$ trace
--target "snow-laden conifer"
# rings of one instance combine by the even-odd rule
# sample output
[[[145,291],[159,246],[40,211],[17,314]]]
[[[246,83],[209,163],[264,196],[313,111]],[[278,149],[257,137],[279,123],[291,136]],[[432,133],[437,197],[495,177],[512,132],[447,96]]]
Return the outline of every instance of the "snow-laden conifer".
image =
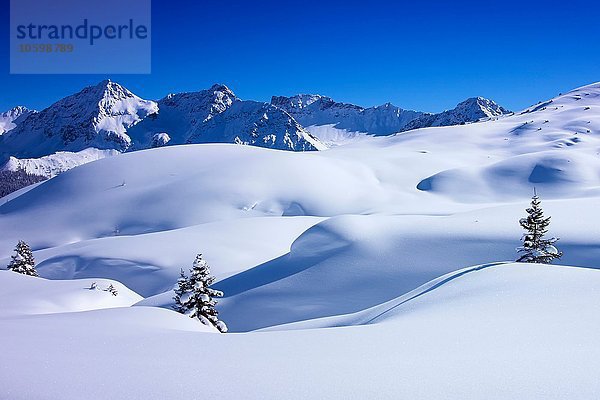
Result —
[[[516,250],[520,253],[524,253],[517,259],[517,262],[542,263],[549,264],[555,259],[559,259],[563,254],[554,245],[558,238],[544,238],[547,233],[551,217],[544,217],[543,211],[541,207],[541,202],[534,189],[534,195],[531,202],[531,207],[526,209],[527,217],[520,219],[519,223],[526,231],[522,238],[523,245]]]
[[[37,272],[35,268],[35,261],[31,249],[27,243],[21,240],[18,243],[15,249],[15,254],[11,258],[11,260],[8,266],[8,269],[13,271],[19,273],[32,276],[38,276]]]
[[[201,254],[197,254],[188,278],[182,268],[174,297],[175,305],[172,307],[177,311],[186,315],[192,318],[196,318],[206,325],[211,325],[217,328],[221,332],[227,332],[227,328],[226,324],[218,319],[218,313],[215,307],[217,302],[214,298],[223,296],[223,293],[210,287],[214,282],[215,278],[210,273],[210,269],[207,262],[203,259]]]

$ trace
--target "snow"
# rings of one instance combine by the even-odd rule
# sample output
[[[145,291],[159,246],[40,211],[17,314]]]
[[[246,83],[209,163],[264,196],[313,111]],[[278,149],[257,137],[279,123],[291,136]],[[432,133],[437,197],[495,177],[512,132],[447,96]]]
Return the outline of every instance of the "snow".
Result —
[[[322,150],[326,148],[287,113],[281,109],[270,104],[239,99],[227,86],[218,84],[209,89],[196,92],[172,94],[158,101],[159,110],[156,116],[146,119],[129,131],[135,149],[148,148],[157,133],[167,132],[170,138],[169,143],[175,145],[190,143],[226,143],[247,144],[263,147],[296,151],[315,150]]]
[[[16,171],[21,169],[30,174],[43,176],[49,178],[51,178],[61,173],[80,165],[107,157],[116,155],[121,153],[115,150],[100,150],[93,148],[89,148],[78,152],[58,152],[51,155],[36,158],[20,159],[11,156],[5,164],[0,167],[0,171]]]
[[[23,158],[37,158],[61,151],[77,152],[92,147],[107,149],[125,150],[132,144],[125,131],[129,128],[148,116],[158,111],[157,104],[152,101],[142,99],[116,83],[106,79],[95,86],[88,87],[77,93],[60,100],[40,112],[31,114],[15,128],[0,137],[0,147],[5,155]]]
[[[470,98],[458,104],[454,109],[445,111],[441,113],[437,114],[422,115],[406,124],[403,131],[435,126],[445,126],[458,125],[473,122],[477,122],[481,120],[487,120],[507,115],[512,112],[500,106],[491,100],[479,97]]]
[[[222,335],[197,332],[175,313],[166,310],[138,307],[3,320],[3,339],[0,348],[5,360],[28,360],[22,363],[1,363],[0,378],[4,393],[11,398],[72,399],[84,394],[88,399],[113,398],[148,399],[172,398],[193,399],[199,395],[227,399],[250,398],[383,398],[437,398],[454,399],[477,398],[509,399],[513,398],[576,399],[593,398],[600,388],[594,372],[600,365],[595,326],[599,326],[599,271],[577,268],[509,264],[467,273],[397,307],[367,326]],[[35,385],[23,369],[25,365],[37,366]],[[35,340],[30,340],[32,334],[41,333]]]
[[[365,133],[371,135],[388,135],[403,131],[433,126],[442,126],[457,125],[502,116],[511,113],[491,100],[480,97],[468,99],[458,104],[456,108],[438,114],[434,114],[402,109],[389,103],[374,107],[365,108],[351,104],[340,103],[326,96],[302,94],[290,97],[273,96],[271,103],[287,111],[291,115],[309,131],[330,147],[344,144],[351,140],[362,139]]]
[[[425,113],[409,110],[404,110],[389,103],[376,107],[364,108],[356,105],[337,102],[327,96],[302,94],[290,97],[274,96],[271,101],[272,104],[285,110],[293,116],[298,122],[307,127],[314,126],[331,125],[337,129],[352,132],[359,132],[377,135],[387,135],[401,131],[408,123]]]
[[[26,118],[31,114],[37,112],[34,110],[30,110],[23,106],[18,106],[0,114],[0,136],[7,132],[13,129]]]
[[[142,297],[118,282],[105,279],[59,280],[48,280],[41,278],[28,276],[10,271],[0,270],[0,301],[1,306],[0,318],[28,315],[75,312],[118,307],[128,307],[140,301]],[[118,291],[118,295],[114,296],[104,290],[112,284]],[[96,290],[90,288],[95,281],[98,287]]]
[[[31,244],[43,280],[0,271],[0,355],[0,386],[9,398],[90,399],[105,397],[141,399],[216,397],[223,398],[304,398],[593,399],[600,388],[595,372],[600,366],[596,332],[600,322],[600,229],[595,218],[599,195],[600,84],[592,84],[515,114],[488,117],[482,122],[456,126],[423,128],[387,137],[368,136],[321,152],[293,152],[228,144],[168,146],[109,157],[74,168],[36,186],[5,197],[0,204],[0,263],[6,265],[18,239]],[[174,285],[182,267],[188,269],[197,253],[203,254],[217,280],[213,287],[225,294],[216,307],[231,333],[221,335],[195,320],[171,310]],[[561,237],[556,245],[565,255],[553,266],[513,263],[523,232],[519,224],[536,186],[546,216],[552,216],[548,237]],[[94,281],[103,289],[112,283],[120,294],[87,290]],[[211,114],[209,121],[225,117],[227,111]],[[30,372],[35,366],[36,382],[31,385]]]

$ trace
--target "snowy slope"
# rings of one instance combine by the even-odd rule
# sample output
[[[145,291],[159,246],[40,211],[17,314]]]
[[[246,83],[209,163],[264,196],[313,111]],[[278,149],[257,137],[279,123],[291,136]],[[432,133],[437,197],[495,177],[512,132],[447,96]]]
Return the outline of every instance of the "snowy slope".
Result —
[[[226,398],[328,398],[400,398],[589,399],[597,393],[599,303],[600,229],[596,210],[600,192],[600,83],[571,91],[516,114],[489,118],[482,123],[418,129],[387,137],[363,136],[360,140],[322,152],[295,152],[222,144],[170,146],[107,158],[75,168],[35,187],[10,196],[0,201],[0,264],[5,264],[19,238],[32,244],[41,276],[56,279],[89,278],[118,280],[145,297],[133,307],[42,315],[10,315],[0,307],[3,328],[0,352],[9,363],[0,364],[0,385],[13,398],[106,398],[196,398],[198,393]],[[197,251],[203,253],[217,278],[216,287],[226,292],[217,307],[231,331],[245,334],[214,335],[202,333],[203,326],[169,311],[173,287],[180,267],[188,267]],[[560,263],[571,267],[526,265],[500,262],[514,260],[522,231],[518,224],[536,186],[543,208],[552,218],[549,233],[562,239],[557,244],[565,254]],[[44,366],[35,386],[25,379],[32,366]],[[224,118],[237,102],[209,119]]]
[[[88,399],[120,398],[137,399],[173,398],[196,399],[199,395],[229,399],[285,398],[290,399],[322,398],[333,399],[363,398],[396,399],[400,398],[491,399],[591,399],[600,391],[595,371],[600,367],[596,328],[600,323],[600,272],[588,269],[509,264],[462,275],[398,307],[368,326],[255,333],[240,335],[219,335],[196,332],[175,313],[163,310],[140,307],[4,319],[0,351],[7,362],[0,364],[0,381],[5,395],[12,398],[78,399],[83,392]],[[27,373],[34,365],[38,373],[33,385]]]
[[[126,150],[130,145],[130,138],[126,135],[126,130],[147,116],[157,112],[157,106],[155,102],[141,99],[117,83],[106,80],[95,86],[88,87],[55,103],[38,113],[32,114],[8,134],[2,135],[0,147],[2,153],[23,158],[40,157],[60,151],[79,151],[89,147],[104,149]]]
[[[118,282],[104,279],[64,280],[50,280],[22,275],[11,271],[0,270],[0,319],[9,316],[75,312],[118,307],[128,307],[138,302],[143,298]],[[117,297],[104,290],[112,284],[118,292]],[[96,283],[96,289],[91,289],[93,283]]]
[[[428,127],[441,126],[447,126],[464,124],[470,122],[476,122],[485,119],[502,116],[512,112],[500,106],[491,100],[479,97],[470,98],[458,104],[454,109],[445,111],[437,114],[428,114],[420,116],[406,124],[401,130],[404,131]]]
[[[103,158],[120,154],[117,150],[100,150],[93,148],[89,148],[78,152],[59,152],[38,158],[20,159],[11,156],[2,167],[0,165],[0,171],[10,171],[25,170],[28,174],[38,175],[50,178],[75,167]]]
[[[37,112],[27,108],[23,106],[17,106],[6,112],[0,113],[0,135],[1,135],[13,129],[31,114]]]

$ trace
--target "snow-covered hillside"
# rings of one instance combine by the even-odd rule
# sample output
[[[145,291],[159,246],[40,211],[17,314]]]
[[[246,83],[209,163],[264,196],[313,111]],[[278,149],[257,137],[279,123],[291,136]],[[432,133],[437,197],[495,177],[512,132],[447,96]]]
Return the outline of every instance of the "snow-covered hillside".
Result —
[[[121,154],[116,150],[100,150],[93,148],[89,148],[78,152],[60,152],[39,158],[19,159],[11,156],[2,167],[0,165],[0,171],[12,171],[23,170],[30,174],[42,176],[50,178],[68,170],[83,164],[114,155]]]
[[[73,399],[85,392],[87,398],[197,398],[197,393],[224,398],[347,398],[480,398],[589,399],[600,390],[596,377],[598,350],[595,332],[600,324],[600,230],[596,210],[600,192],[600,87],[599,83],[579,88],[512,115],[490,116],[480,123],[418,129],[391,136],[368,136],[322,152],[294,152],[229,144],[197,144],[161,147],[109,157],[74,168],[34,187],[0,199],[0,265],[6,265],[18,239],[31,244],[41,277],[61,280],[53,293],[53,281],[28,277],[18,281],[37,283],[23,308],[42,307],[46,296],[55,314],[16,312],[0,307],[2,326],[0,351],[7,363],[0,364],[0,386],[13,398]],[[202,252],[217,280],[214,287],[225,294],[216,307],[233,334],[212,334],[202,325],[172,311],[173,288],[181,268],[189,268],[196,254]],[[549,234],[558,237],[564,267],[512,263],[523,232],[517,221],[525,215],[534,186],[541,197],[543,210],[552,217]],[[92,298],[85,312],[74,312],[80,288],[106,280],[123,284],[142,297],[102,311]],[[206,126],[233,115],[253,120],[276,106],[221,98],[223,107],[203,107]],[[33,365],[43,367],[35,386],[25,379]],[[0,288],[13,286],[12,272],[0,273]]]
[[[131,143],[126,133],[127,129],[149,115],[157,112],[157,105],[154,101],[143,100],[115,82],[105,80],[94,86],[90,86],[75,94],[58,101],[42,111],[30,115],[14,129],[0,137],[0,153],[22,158],[39,157],[52,154],[58,151],[79,151],[91,147],[107,149],[127,150]]]
[[[23,106],[17,106],[6,112],[0,113],[0,135],[1,135],[13,129],[26,118],[31,114],[37,112],[27,108]]]
[[[3,328],[0,349],[5,361],[0,364],[0,383],[7,398],[78,399],[84,392],[87,399],[123,398],[134,399],[164,398],[197,399],[199,395],[229,399],[285,398],[290,399],[323,398],[329,399],[370,398],[390,399],[415,398],[474,399],[491,397],[495,399],[591,399],[600,389],[595,371],[600,367],[596,328],[600,323],[600,273],[595,270],[567,267],[509,264],[453,274],[435,288],[433,283],[418,296],[400,304],[391,303],[367,325],[333,329],[314,329],[251,333],[242,335],[222,335],[200,332],[203,326],[171,311],[145,307],[122,308],[73,313],[11,317],[0,315]],[[35,365],[36,379],[33,385],[28,374]]]
[[[444,244],[438,252],[426,252],[432,266],[439,262],[441,267],[431,273],[442,274],[465,265],[502,260],[511,256],[521,232],[516,222],[534,185],[545,198],[556,213],[557,235],[569,240],[570,225],[562,226],[560,220],[593,205],[600,185],[600,177],[592,171],[600,169],[599,144],[600,121],[593,113],[600,96],[600,85],[592,85],[553,99],[554,106],[478,124],[417,130],[391,137],[374,138],[322,152],[292,153],[243,146],[213,145],[175,146],[126,154],[97,161],[67,172],[1,205],[0,227],[5,234],[0,239],[0,253],[6,258],[17,240],[25,238],[37,249],[57,248],[52,254],[53,262],[41,271],[49,276],[61,277],[56,271],[64,271],[60,261],[60,246],[88,240],[125,240],[125,236],[155,233],[159,236],[171,230],[250,217],[281,217],[300,216],[325,218],[360,214],[356,223],[342,224],[325,243],[348,243],[345,231],[388,232],[385,237],[398,238],[411,234],[403,228],[407,223],[425,226],[425,237],[441,230],[450,232],[464,244],[471,240],[482,247],[453,261],[435,258],[449,250]],[[108,267],[115,261],[103,261],[96,256],[90,260],[76,256],[69,259],[70,270],[86,269],[86,277],[99,270],[137,290],[136,279]],[[151,274],[158,278],[153,290],[161,291],[173,283],[180,266],[145,257],[141,274]],[[476,233],[469,224],[488,219],[494,230],[488,242],[477,238],[479,234],[460,235],[461,229]],[[377,224],[377,215],[396,214],[400,219],[389,232]],[[593,257],[572,259],[567,251],[565,258],[571,264],[592,266],[600,261]],[[297,257],[292,245],[291,260],[299,260],[301,269],[313,261],[301,251]],[[130,253],[108,259],[140,260],[133,246]],[[310,230],[299,238],[323,237],[318,228],[316,233]],[[219,275],[227,265],[226,260],[214,270]],[[430,274],[419,278],[418,284],[435,277]],[[490,250],[490,243],[499,243],[498,252]],[[321,246],[303,246],[319,253]],[[35,230],[22,221],[35,221]],[[496,217],[489,220],[483,206]],[[397,252],[395,257],[409,257],[408,253]],[[63,207],[65,196],[69,198],[70,207]],[[148,287],[144,294],[159,294]],[[61,235],[46,235],[50,231],[58,231]],[[288,238],[290,246],[297,237]],[[163,275],[168,282],[160,284]],[[383,245],[383,238],[374,241]]]

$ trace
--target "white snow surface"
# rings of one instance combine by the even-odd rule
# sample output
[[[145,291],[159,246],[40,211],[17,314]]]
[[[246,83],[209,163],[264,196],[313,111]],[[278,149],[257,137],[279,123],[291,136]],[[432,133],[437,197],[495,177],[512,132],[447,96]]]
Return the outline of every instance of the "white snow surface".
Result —
[[[1,135],[13,129],[21,122],[31,114],[37,112],[27,108],[23,106],[18,106],[0,114],[0,135]]]
[[[142,297],[118,282],[105,279],[57,280],[51,280],[23,275],[10,271],[0,270],[0,319],[9,316],[46,314],[75,312],[118,307],[128,307],[140,301]],[[116,289],[119,295],[115,296],[104,290],[112,284]],[[92,283],[96,283],[97,289],[91,289]]]
[[[510,116],[492,117],[481,123],[420,129],[388,137],[368,137],[321,152],[295,152],[222,144],[170,146],[105,158],[76,168],[0,201],[0,264],[6,265],[16,242],[23,238],[33,247],[40,276],[61,281],[45,280],[0,273],[0,284],[25,292],[15,307],[1,307],[0,355],[0,395],[13,399],[117,398],[145,399],[215,397],[227,399],[300,398],[590,399],[600,391],[596,371],[600,365],[596,331],[600,323],[600,236],[597,207],[600,192],[600,84],[585,86]],[[190,267],[196,253],[203,253],[217,279],[215,289],[225,292],[217,307],[232,334],[218,335],[197,322],[169,310],[179,269]],[[512,264],[522,232],[518,222],[524,215],[535,185],[546,215],[552,216],[550,235],[562,238],[555,245],[565,253],[559,265]],[[80,291],[80,280],[122,283],[144,297],[121,304],[91,303],[78,313]],[[0,302],[11,305],[10,294],[1,293]],[[30,372],[35,366],[36,382],[31,385]]]
[[[222,335],[199,332],[192,329],[203,325],[169,311],[145,307],[126,308],[2,319],[3,327],[0,349],[6,362],[0,364],[0,378],[3,394],[10,399],[77,399],[84,393],[86,398],[162,399],[166,398],[197,399],[199,395],[224,399],[305,398],[342,399],[378,398],[511,399],[593,399],[600,388],[595,372],[600,365],[600,354],[595,333],[600,320],[600,272],[588,269],[552,266],[508,264],[467,273],[400,305],[389,305],[389,311],[365,326]],[[36,379],[33,384],[25,372],[27,366],[36,366]]]
[[[120,154],[117,150],[101,150],[93,148],[89,148],[78,152],[59,152],[38,158],[29,158],[21,159],[11,156],[4,165],[0,167],[0,171],[10,171],[25,170],[27,173],[51,178],[61,173],[78,166],[100,159]]]

